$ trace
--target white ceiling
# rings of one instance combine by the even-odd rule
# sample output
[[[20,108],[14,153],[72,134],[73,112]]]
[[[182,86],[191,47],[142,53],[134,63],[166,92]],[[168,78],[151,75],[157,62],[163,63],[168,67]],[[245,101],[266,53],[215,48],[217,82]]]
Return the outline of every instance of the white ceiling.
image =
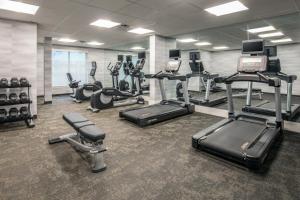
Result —
[[[168,36],[174,36],[227,25],[262,19],[299,12],[300,0],[239,0],[249,8],[248,11],[217,17],[204,11],[204,9],[215,5],[232,1],[233,0],[134,0],[23,0],[23,2],[41,6],[35,16],[0,10],[0,18],[5,18],[39,23],[38,30],[39,41],[43,41],[44,36],[55,37],[68,37],[83,41],[88,41],[95,40],[106,43],[103,47],[110,48],[123,45],[134,42],[144,41],[147,37],[133,34],[119,28],[103,29],[88,25],[99,18],[105,18],[134,27],[140,26],[155,30],[157,34]]]

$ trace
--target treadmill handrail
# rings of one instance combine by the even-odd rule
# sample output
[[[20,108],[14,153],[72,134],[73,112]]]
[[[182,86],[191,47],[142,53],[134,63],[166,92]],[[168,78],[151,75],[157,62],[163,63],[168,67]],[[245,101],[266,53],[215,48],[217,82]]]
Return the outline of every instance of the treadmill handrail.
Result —
[[[296,79],[297,81],[297,76],[295,75],[289,75],[285,73],[281,72],[265,72],[262,74],[266,74],[268,76],[274,76],[279,78],[279,79],[284,81],[288,83],[293,83]]]
[[[265,83],[269,85],[270,86],[278,87],[281,85],[280,81],[281,82],[279,78],[275,77],[270,77],[262,73],[256,72],[258,73],[242,73],[238,72],[228,77],[224,77],[216,78],[216,82],[230,84],[234,82],[244,82],[242,81],[252,82]]]

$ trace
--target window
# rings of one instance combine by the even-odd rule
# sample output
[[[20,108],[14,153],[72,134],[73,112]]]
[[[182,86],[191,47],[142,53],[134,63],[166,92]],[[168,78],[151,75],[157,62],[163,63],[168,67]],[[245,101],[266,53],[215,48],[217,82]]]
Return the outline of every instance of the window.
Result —
[[[74,80],[80,80],[82,84],[87,82],[86,61],[87,56],[85,52],[76,51],[54,50],[53,49],[52,56],[52,84],[54,87],[57,86],[68,86],[68,82],[67,78],[66,73],[71,73],[72,76]]]

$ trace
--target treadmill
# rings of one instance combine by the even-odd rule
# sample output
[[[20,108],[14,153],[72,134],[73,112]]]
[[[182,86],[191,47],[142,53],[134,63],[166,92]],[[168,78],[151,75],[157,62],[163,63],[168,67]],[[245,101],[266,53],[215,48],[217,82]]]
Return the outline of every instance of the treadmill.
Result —
[[[228,77],[221,77],[216,80],[217,82],[226,84],[228,100],[228,118],[221,121],[206,129],[199,132],[192,137],[192,146],[196,148],[245,166],[251,169],[259,169],[262,165],[268,154],[271,148],[283,132],[283,122],[281,112],[281,96],[280,92],[281,80],[276,77],[270,77],[263,74],[267,69],[267,56],[261,55],[263,48],[263,40],[252,40],[243,42],[243,52],[252,49],[251,56],[246,56],[244,55],[240,57],[237,71],[238,72]],[[244,82],[242,81],[264,83],[275,89],[276,118],[273,117],[242,112],[235,114],[231,86],[233,82]]]
[[[201,99],[193,98],[192,96],[189,101],[197,105],[200,105],[212,107],[221,104],[225,103],[227,101],[227,97],[226,96],[222,96],[217,98],[211,99],[209,98],[211,90],[211,84],[214,79],[220,76],[218,75],[220,74],[212,74],[206,71],[204,71],[204,68],[202,63],[200,60],[200,53],[198,52],[190,52],[190,59],[189,63],[192,73],[186,75],[187,77],[187,85],[188,83],[190,78],[195,77],[199,77],[199,79],[204,86],[204,80],[206,80],[205,93],[205,97]],[[178,83],[176,88],[178,101],[179,100],[184,102],[184,99],[182,91],[182,84]],[[202,89],[200,88],[200,92],[202,92]],[[199,88],[201,85],[201,84],[199,84]]]
[[[282,115],[284,120],[292,120],[300,111],[300,105],[298,104],[292,104],[292,94],[293,82],[297,79],[297,75],[288,75],[281,72],[280,59],[276,58],[277,54],[277,47],[275,46],[266,46],[265,49],[265,53],[264,53],[268,58],[268,68],[269,68],[268,72],[264,72],[265,75],[273,77],[276,77],[283,81],[287,82],[287,96],[286,103],[281,106],[286,108],[282,110]],[[271,116],[275,116],[276,115],[276,111],[274,109],[274,102],[266,101],[264,101],[256,105],[252,106],[251,103],[252,84],[249,84],[248,88],[248,92],[246,106],[241,109],[245,112],[255,113],[265,115]]]
[[[172,119],[181,116],[193,113],[195,109],[194,105],[189,102],[189,98],[187,88],[187,77],[184,75],[179,75],[178,72],[181,65],[180,54],[180,50],[169,50],[169,56],[170,60],[169,60],[164,72],[162,70],[156,74],[149,74],[145,75],[145,78],[153,78],[158,79],[161,93],[162,99],[159,103],[140,108],[132,108],[125,110],[119,112],[119,116],[127,120],[136,124],[141,127]],[[164,79],[171,80],[177,80],[181,82],[183,86],[183,90],[185,102],[182,102],[174,100],[167,100],[164,85]]]

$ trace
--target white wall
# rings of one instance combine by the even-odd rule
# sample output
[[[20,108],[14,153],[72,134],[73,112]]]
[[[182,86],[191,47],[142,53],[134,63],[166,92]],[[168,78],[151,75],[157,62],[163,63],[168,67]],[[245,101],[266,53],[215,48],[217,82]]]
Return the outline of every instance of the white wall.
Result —
[[[7,20],[0,19],[0,64],[1,68],[0,73],[0,78],[6,78],[10,79],[12,77],[25,77],[29,80],[32,85],[31,92],[31,97],[33,102],[32,107],[32,113],[37,114],[37,54],[37,25],[32,23],[25,23]]]
[[[116,63],[118,55],[122,54],[123,55],[133,55],[137,56],[137,53],[133,52],[118,51],[88,48],[73,47],[53,45],[53,49],[69,50],[78,51],[82,51],[87,53],[87,59],[88,65],[87,70],[87,74],[89,74],[91,63],[92,61],[96,61],[98,66],[97,71],[95,76],[96,80],[100,80],[104,87],[108,87],[112,86],[112,79],[110,73],[107,69],[107,65],[111,62],[112,66]],[[44,62],[38,62],[38,77],[39,77],[38,81],[39,85],[38,90],[38,95],[42,96],[44,94],[43,87],[43,76]],[[62,94],[70,92],[72,90],[68,87],[53,87],[53,94]],[[42,44],[38,44],[38,61],[43,61],[43,48]],[[149,72],[149,54],[147,54],[146,62],[143,71],[147,73]]]

